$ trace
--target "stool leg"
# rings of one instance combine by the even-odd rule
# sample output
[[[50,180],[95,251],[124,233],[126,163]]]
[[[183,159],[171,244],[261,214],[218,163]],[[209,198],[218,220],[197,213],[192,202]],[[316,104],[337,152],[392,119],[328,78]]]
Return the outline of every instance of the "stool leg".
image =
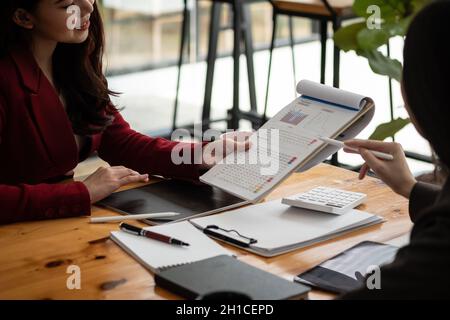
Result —
[[[389,96],[390,112],[390,116],[391,120],[394,120],[394,115],[393,98],[392,79],[391,77],[388,78]],[[390,56],[390,44],[388,40],[387,45],[387,54],[389,58]],[[395,136],[392,136],[393,141],[395,141]]]
[[[327,26],[328,28],[327,20],[321,20],[319,25],[321,48],[321,59],[320,82],[325,85],[326,66],[327,36]]]
[[[264,123],[267,119],[267,114],[268,100],[269,92],[270,80],[272,63],[273,53],[274,48],[275,44],[277,28],[277,20],[278,16],[276,12],[273,12],[273,25],[271,42],[269,52],[269,62],[267,80],[266,87],[265,102],[263,114],[262,119]]]
[[[255,77],[253,55],[254,54],[253,43],[251,17],[250,9],[248,4],[241,2],[242,7],[241,11],[243,14],[243,35],[245,46],[245,50],[247,65],[248,80],[249,84],[250,104],[251,111],[257,111],[256,87],[255,82]]]
[[[217,54],[217,47],[220,25],[220,13],[221,15],[222,4],[217,2],[213,2],[211,9],[210,19],[209,38],[208,50],[207,59],[207,69],[205,86],[204,101],[202,113],[203,126],[205,130],[209,125],[204,124],[210,120],[211,102],[213,83],[215,63]]]
[[[228,127],[235,130],[239,128],[239,122],[240,118],[239,113],[240,112],[239,99],[240,93],[239,95],[240,65],[241,43],[241,4],[240,4],[242,0],[233,0],[233,25],[234,37],[233,60],[233,105],[231,111],[231,118],[228,124]]]
[[[180,82],[181,74],[181,70],[183,62],[183,58],[185,49],[186,39],[189,35],[188,34],[188,26],[190,22],[190,13],[187,4],[187,0],[185,0],[184,3],[183,18],[181,34],[181,40],[179,52],[178,67],[177,79],[176,88],[176,94],[175,98],[173,115],[172,122],[172,130],[175,130],[177,126],[176,127],[177,114],[178,113],[179,95]]]
[[[334,50],[333,69],[333,85],[334,87],[339,88],[340,72],[340,50],[335,44],[334,46]],[[335,19],[333,22],[333,31],[334,33],[339,29],[341,25],[341,21],[339,19]],[[337,151],[332,157],[331,162],[331,164],[337,166],[339,165],[338,155]]]
[[[335,44],[334,46],[334,50],[333,69],[333,86],[337,88],[339,87],[340,81],[340,50]],[[339,29],[341,25],[341,21],[340,20],[336,18],[333,22],[333,31],[334,33]]]
[[[290,46],[291,50],[292,62],[293,71],[294,87],[294,97],[298,96],[297,95],[296,87],[297,85],[296,78],[297,80],[296,71],[295,53],[294,46],[294,40],[293,21],[293,17],[291,16],[288,17],[289,34]]]

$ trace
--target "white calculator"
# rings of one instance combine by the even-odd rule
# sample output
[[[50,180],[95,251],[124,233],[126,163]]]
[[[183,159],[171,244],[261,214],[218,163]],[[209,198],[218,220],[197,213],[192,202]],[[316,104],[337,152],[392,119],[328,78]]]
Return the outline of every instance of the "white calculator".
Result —
[[[366,200],[367,196],[366,194],[327,187],[317,187],[307,192],[294,195],[282,199],[282,203],[288,205],[296,207],[309,209],[333,214],[340,215],[345,213],[354,208]]]

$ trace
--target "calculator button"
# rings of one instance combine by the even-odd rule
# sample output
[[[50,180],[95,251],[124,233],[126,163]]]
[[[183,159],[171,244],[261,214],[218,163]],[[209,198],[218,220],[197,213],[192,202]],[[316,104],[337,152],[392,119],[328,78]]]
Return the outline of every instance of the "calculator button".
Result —
[[[339,208],[342,208],[342,206],[337,204],[332,203],[328,203],[325,205]]]

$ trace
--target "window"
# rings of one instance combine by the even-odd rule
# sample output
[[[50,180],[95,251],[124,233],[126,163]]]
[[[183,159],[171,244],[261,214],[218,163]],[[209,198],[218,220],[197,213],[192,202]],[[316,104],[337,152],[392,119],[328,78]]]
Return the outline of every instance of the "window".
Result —
[[[107,73],[112,75],[158,68],[174,65],[178,59],[182,18],[183,0],[101,0],[104,21],[107,45],[106,49],[108,65]],[[192,19],[190,31],[190,61],[197,61],[205,59],[207,52],[211,1],[189,1]],[[272,10],[269,2],[258,2],[250,5],[252,21],[254,45],[255,49],[265,49],[269,47],[272,27]],[[295,37],[297,41],[310,37],[312,28],[309,19],[294,19]],[[222,32],[219,38],[219,56],[231,54],[233,43],[232,30]],[[287,43],[289,33],[288,29],[287,18],[281,17],[279,23],[278,43]],[[224,4],[221,19],[222,26],[230,22],[231,17],[229,7]]]

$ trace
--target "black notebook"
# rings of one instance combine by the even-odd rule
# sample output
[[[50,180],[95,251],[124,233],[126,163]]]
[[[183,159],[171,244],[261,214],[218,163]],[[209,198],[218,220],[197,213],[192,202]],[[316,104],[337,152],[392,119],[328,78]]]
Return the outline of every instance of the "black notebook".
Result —
[[[295,281],[335,293],[345,293],[359,288],[365,284],[365,275],[370,271],[372,266],[381,266],[389,263],[394,260],[396,254],[399,248],[391,245],[368,241],[363,241],[315,267],[295,277]]]
[[[141,187],[118,192],[112,194],[96,204],[126,214],[137,214],[167,212],[176,212],[181,214],[171,217],[146,220],[152,224],[156,224],[178,220],[179,221],[191,218],[215,213],[227,210],[247,204],[248,202],[232,195],[215,187],[204,185],[194,185],[193,183],[177,180],[165,180]]]
[[[165,269],[160,272],[155,274],[155,283],[162,288],[189,299],[195,299],[199,297],[203,297],[217,293],[232,293],[255,300],[274,300],[297,299],[306,298],[307,294],[310,290],[309,287],[284,279],[275,275],[249,265],[225,254],[191,263]]]

